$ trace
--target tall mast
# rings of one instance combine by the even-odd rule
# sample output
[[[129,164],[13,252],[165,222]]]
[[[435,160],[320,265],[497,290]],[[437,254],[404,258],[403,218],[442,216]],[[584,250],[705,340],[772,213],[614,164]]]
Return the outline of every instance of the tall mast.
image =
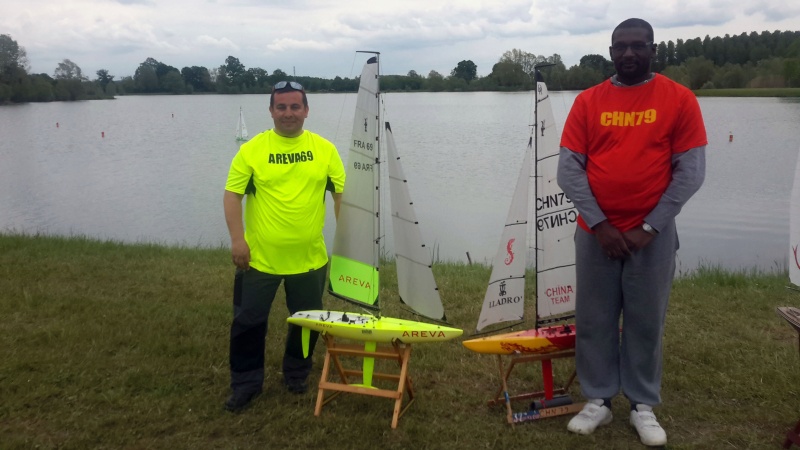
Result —
[[[538,240],[539,235],[538,228],[538,216],[537,199],[541,194],[538,189],[539,173],[538,174],[539,160],[538,148],[539,146],[539,137],[542,133],[543,125],[540,123],[538,114],[539,110],[539,95],[542,91],[538,81],[542,78],[539,68],[553,66],[556,64],[550,63],[542,63],[534,66],[534,72],[533,76],[535,85],[534,100],[535,100],[534,111],[534,135],[532,136],[533,150],[533,156],[532,160],[533,168],[533,184],[534,188],[533,205],[534,217],[533,223],[535,270],[536,291],[538,292],[539,286],[540,253],[541,251]],[[537,293],[535,303],[534,328],[539,328],[538,294]]]
[[[356,51],[356,53],[365,53],[375,55],[366,62],[376,64],[375,76],[378,81],[375,93],[376,102],[378,103],[377,114],[374,118],[377,131],[375,141],[375,155],[373,177],[375,177],[376,192],[374,192],[373,201],[375,215],[374,219],[375,235],[375,240],[373,248],[373,259],[376,271],[380,273],[380,248],[383,237],[381,233],[381,197],[382,193],[381,186],[381,144],[380,101],[380,62],[379,60],[380,52],[374,51]],[[378,291],[376,304],[380,306],[380,295]],[[380,308],[374,312],[377,317],[381,316]]]

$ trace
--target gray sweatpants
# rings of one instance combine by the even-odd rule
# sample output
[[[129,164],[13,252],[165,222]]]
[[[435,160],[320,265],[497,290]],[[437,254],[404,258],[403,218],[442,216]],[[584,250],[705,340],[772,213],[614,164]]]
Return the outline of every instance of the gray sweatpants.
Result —
[[[653,406],[660,404],[660,395],[662,372],[662,340],[669,297],[675,270],[675,258],[679,244],[674,221],[667,226],[642,250],[636,251],[625,260],[613,260],[608,258],[593,235],[578,227],[575,235],[577,284],[576,289],[576,367],[582,393],[587,399],[610,399],[621,391],[634,404],[642,403]]]

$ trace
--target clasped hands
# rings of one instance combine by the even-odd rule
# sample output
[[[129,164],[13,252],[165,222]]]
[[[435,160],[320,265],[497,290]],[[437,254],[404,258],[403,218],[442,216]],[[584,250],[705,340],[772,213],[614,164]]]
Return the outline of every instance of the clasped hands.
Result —
[[[610,259],[623,259],[631,255],[634,251],[642,249],[648,245],[652,240],[654,236],[644,230],[640,227],[636,227],[623,233],[606,220],[596,225],[593,229],[595,236],[606,255]]]

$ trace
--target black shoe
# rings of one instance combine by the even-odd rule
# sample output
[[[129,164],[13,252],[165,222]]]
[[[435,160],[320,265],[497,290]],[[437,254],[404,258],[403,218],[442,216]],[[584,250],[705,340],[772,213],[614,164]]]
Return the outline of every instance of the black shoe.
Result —
[[[294,394],[305,394],[308,390],[308,385],[306,381],[302,379],[288,379],[284,381],[288,390],[288,391]]]
[[[255,399],[263,391],[260,389],[255,391],[234,391],[226,401],[224,407],[227,411],[234,412],[240,412],[249,406],[253,399]]]

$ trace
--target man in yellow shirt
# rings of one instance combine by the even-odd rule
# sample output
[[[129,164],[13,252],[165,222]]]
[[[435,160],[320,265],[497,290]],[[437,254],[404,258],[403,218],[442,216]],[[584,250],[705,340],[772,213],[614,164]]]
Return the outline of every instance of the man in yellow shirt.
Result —
[[[275,85],[271,94],[269,110],[275,127],[260,134],[241,146],[231,164],[223,198],[225,216],[231,239],[232,260],[237,269],[234,282],[234,313],[230,339],[231,394],[224,407],[233,412],[244,410],[261,391],[264,378],[264,353],[269,311],[279,286],[283,281],[288,312],[321,309],[328,258],[322,230],[325,222],[325,190],[331,191],[337,217],[345,179],[344,167],[335,146],[324,138],[302,128],[309,111],[306,94],[301,84],[291,81],[282,81]],[[307,391],[306,379],[310,372],[314,345],[318,334],[313,332],[309,355],[303,356],[300,327],[289,325],[283,364],[284,383],[290,392],[301,394]],[[247,197],[242,221],[242,198]]]

